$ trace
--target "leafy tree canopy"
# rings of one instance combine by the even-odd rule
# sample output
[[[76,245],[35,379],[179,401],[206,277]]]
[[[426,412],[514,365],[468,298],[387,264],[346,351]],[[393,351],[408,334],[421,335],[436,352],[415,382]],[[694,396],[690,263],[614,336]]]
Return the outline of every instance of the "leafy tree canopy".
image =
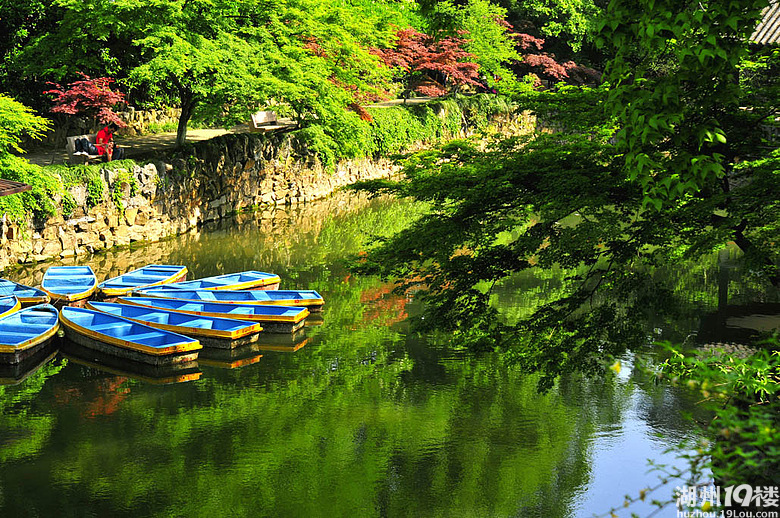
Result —
[[[399,17],[382,16],[380,6],[374,6],[367,16],[376,26],[367,25],[360,9],[334,1],[320,2],[309,0],[229,2],[183,1],[140,3],[135,0],[89,3],[72,0],[58,0],[64,13],[55,30],[38,36],[14,61],[16,68],[30,80],[60,80],[77,72],[114,75],[133,88],[131,98],[173,102],[183,107],[179,128],[179,143],[184,141],[187,120],[196,113],[202,118],[232,123],[270,101],[289,105],[298,120],[314,120],[345,106],[366,92],[378,94],[383,88],[384,74],[368,50],[368,44],[389,39],[392,30],[389,23]]]
[[[553,37],[564,42],[576,51],[580,50],[583,44],[590,36],[593,22],[597,19],[601,11],[596,0],[503,0],[499,2],[508,9],[511,20],[525,30],[532,27],[521,27],[524,20],[537,29],[542,36]]]
[[[611,85],[594,90],[570,87],[555,91],[530,94],[521,99],[521,107],[533,110],[546,131],[520,139],[499,139],[485,148],[461,141],[413,156],[406,164],[403,182],[374,182],[362,187],[390,191],[430,202],[431,212],[405,231],[377,245],[359,268],[404,278],[404,287],[424,290],[430,308],[423,325],[447,329],[455,339],[475,347],[503,347],[528,370],[543,372],[543,385],[548,387],[559,374],[570,371],[603,372],[606,359],[647,340],[640,316],[672,309],[671,293],[660,278],[653,277],[653,269],[703,254],[734,240],[745,253],[745,259],[778,286],[778,234],[780,206],[774,193],[780,192],[780,154],[765,142],[758,122],[772,120],[767,109],[778,106],[774,79],[761,73],[772,71],[771,58],[750,61],[750,85],[736,81],[747,43],[739,38],[755,26],[762,3],[749,0],[679,6],[672,2],[613,0],[601,25],[601,43],[612,45],[617,56],[610,69]],[[564,268],[570,277],[560,294],[518,321],[508,321],[491,301],[491,287],[515,273],[535,268]],[[670,62],[664,69],[633,68],[626,63],[635,51],[624,46],[636,41],[638,48]]]
[[[508,63],[520,59],[511,31],[512,26],[506,20],[506,10],[488,0],[471,0],[462,4],[457,4],[451,0],[437,2],[429,16],[429,29],[432,34],[443,32],[450,35],[459,35],[467,40],[464,49],[474,55],[474,59],[480,66],[479,72],[489,86],[499,88],[502,93],[516,92],[518,88],[514,74],[507,66]]]

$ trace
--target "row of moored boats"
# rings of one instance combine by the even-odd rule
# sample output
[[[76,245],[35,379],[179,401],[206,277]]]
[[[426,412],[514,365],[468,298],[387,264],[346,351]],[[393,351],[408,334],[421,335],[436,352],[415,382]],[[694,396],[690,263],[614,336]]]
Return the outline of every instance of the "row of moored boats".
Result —
[[[51,266],[45,274],[40,289],[0,279],[0,317],[0,363],[18,363],[43,347],[62,329],[66,337],[83,347],[116,357],[157,366],[171,365],[193,361],[202,347],[232,349],[256,342],[260,333],[294,333],[303,327],[310,312],[321,311],[324,301],[315,290],[279,290],[280,278],[274,274],[256,271],[247,271],[186,281],[187,267],[174,265],[149,265],[99,283],[90,266]]]

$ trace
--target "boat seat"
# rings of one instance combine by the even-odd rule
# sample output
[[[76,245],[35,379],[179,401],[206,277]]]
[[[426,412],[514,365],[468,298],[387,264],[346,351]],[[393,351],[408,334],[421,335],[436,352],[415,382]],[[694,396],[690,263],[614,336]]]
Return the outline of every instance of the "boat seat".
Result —
[[[45,324],[9,324],[0,326],[0,332],[7,333],[16,333],[24,335],[35,335],[45,331],[53,326],[53,324],[43,325]]]
[[[102,331],[110,329],[122,329],[131,327],[133,325],[128,323],[124,323],[110,322],[111,323],[102,324],[91,326],[84,326],[90,329],[96,331]]]
[[[162,333],[158,332],[149,332],[135,335],[129,335],[122,337],[130,341],[139,341],[150,338],[154,338],[162,336]]]

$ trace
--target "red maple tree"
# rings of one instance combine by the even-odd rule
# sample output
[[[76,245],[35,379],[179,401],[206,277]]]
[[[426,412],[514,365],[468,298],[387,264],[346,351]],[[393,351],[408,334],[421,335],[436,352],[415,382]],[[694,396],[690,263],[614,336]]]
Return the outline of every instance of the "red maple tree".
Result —
[[[383,49],[372,49],[372,52],[379,56],[387,66],[397,68],[406,73],[407,90],[413,90],[421,94],[436,97],[448,93],[448,84],[455,86],[468,84],[479,87],[477,71],[480,65],[470,60],[477,56],[464,50],[465,39],[461,37],[466,33],[460,31],[458,37],[450,36],[438,39],[410,28],[397,31],[395,48]]]
[[[545,40],[525,33],[511,32],[510,35],[515,41],[516,46],[522,57],[521,61],[515,64],[515,69],[519,71],[519,75],[532,74],[541,79],[552,81],[563,81],[573,84],[582,84],[588,82],[595,82],[599,80],[601,73],[591,68],[577,64],[571,60],[564,62],[559,62],[554,54],[542,51]],[[507,24],[511,30],[511,25]]]
[[[125,101],[125,95],[121,92],[113,90],[109,86],[116,81],[110,77],[91,78],[85,74],[81,73],[82,79],[68,84],[66,89],[55,83],[48,83],[52,88],[43,93],[54,96],[52,112],[73,115],[81,115],[91,117],[101,124],[116,123],[120,128],[126,125],[113,109],[116,105]]]

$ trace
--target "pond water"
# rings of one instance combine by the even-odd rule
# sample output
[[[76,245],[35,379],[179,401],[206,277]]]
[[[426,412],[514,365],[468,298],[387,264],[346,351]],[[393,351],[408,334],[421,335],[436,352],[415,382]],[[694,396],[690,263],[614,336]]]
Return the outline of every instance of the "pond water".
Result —
[[[196,368],[177,373],[143,372],[76,353],[67,344],[59,343],[28,372],[5,372],[0,392],[0,516],[129,516],[481,516],[562,517],[601,514],[658,481],[658,473],[648,473],[647,460],[682,465],[664,449],[695,432],[681,412],[695,410],[695,395],[652,382],[628,355],[618,376],[608,380],[563,379],[547,394],[536,393],[536,377],[524,375],[492,354],[478,355],[450,347],[444,339],[409,333],[406,317],[421,311],[413,298],[391,293],[391,285],[376,278],[351,276],[341,261],[362,248],[366,235],[387,233],[402,227],[417,210],[413,204],[389,200],[370,200],[351,194],[293,209],[258,212],[159,243],[78,259],[77,264],[91,264],[101,279],[150,263],[187,264],[191,278],[248,269],[276,272],[282,277],[282,288],[317,289],[326,299],[325,311],[301,336],[262,340],[258,348],[230,357],[204,358]],[[506,283],[500,290],[501,303],[521,307],[528,301],[517,293],[544,293],[557,280],[530,276]],[[9,273],[11,279],[37,285],[48,264]],[[631,511],[649,515],[651,506],[634,506]],[[677,331],[684,335],[692,325],[677,322]]]

